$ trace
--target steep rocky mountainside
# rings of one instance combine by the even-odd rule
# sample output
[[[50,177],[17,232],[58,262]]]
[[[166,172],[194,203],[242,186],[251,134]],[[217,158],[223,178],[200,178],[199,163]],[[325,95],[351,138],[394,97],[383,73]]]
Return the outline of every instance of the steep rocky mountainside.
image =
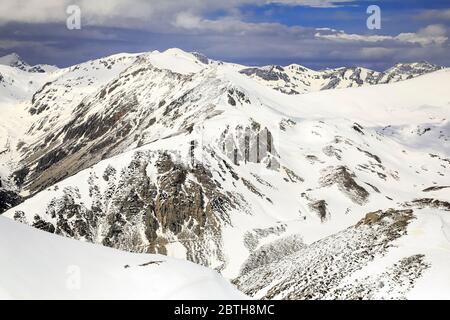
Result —
[[[11,177],[11,173],[18,169],[17,161],[27,149],[28,145],[41,141],[51,131],[70,117],[75,106],[79,104],[84,98],[97,90],[111,79],[116,76],[127,67],[136,59],[136,55],[129,55],[123,54],[93,61],[65,69],[48,71],[41,73],[34,73],[21,70],[20,68],[0,65],[0,71],[3,75],[3,83],[0,83],[0,103],[2,115],[0,122],[0,178],[4,183],[3,187],[16,192],[21,183],[23,172]],[[36,101],[41,94],[46,96]]]
[[[251,77],[259,82],[286,94],[299,94],[317,91],[342,88],[359,87],[368,85],[383,84],[401,81],[409,79],[442,69],[442,67],[425,62],[420,63],[402,64],[398,64],[391,68],[383,72],[379,72],[364,68],[358,67],[353,67],[333,69],[329,69],[318,71],[312,70],[302,66],[294,64],[286,67],[278,66],[270,66],[241,69],[241,73]]]
[[[448,177],[450,173],[450,96],[446,85],[450,79],[448,68],[406,80],[432,70],[423,65],[397,66],[392,77],[372,74],[372,78],[384,77],[384,84],[295,95],[267,89],[268,81],[262,82],[247,72],[245,67],[211,60],[201,55],[172,49],[162,53],[156,52],[133,55],[123,54],[89,62],[47,74],[48,80],[25,101],[18,102],[21,112],[9,114],[12,124],[20,115],[27,126],[17,131],[0,121],[8,134],[9,146],[1,156],[3,189],[26,198],[21,204],[9,201],[4,216],[52,233],[133,252],[158,253],[189,260],[215,269],[236,282],[245,293],[258,298],[342,298],[342,290],[351,276],[359,277],[361,284],[370,283],[372,290],[352,289],[351,298],[406,297],[415,285],[430,288],[439,282],[440,270],[448,267],[448,220],[442,213],[448,211]],[[387,266],[382,259],[405,236],[445,249],[423,246],[412,247],[399,246],[395,261]],[[367,266],[379,269],[386,280],[387,292],[376,289],[379,280],[356,275]],[[322,256],[335,256],[341,252],[339,278],[332,262]],[[448,297],[450,284],[439,293]],[[300,279],[312,279],[306,287]],[[416,221],[427,226],[422,232]],[[276,285],[269,274],[279,279]],[[417,271],[407,274],[409,266]]]

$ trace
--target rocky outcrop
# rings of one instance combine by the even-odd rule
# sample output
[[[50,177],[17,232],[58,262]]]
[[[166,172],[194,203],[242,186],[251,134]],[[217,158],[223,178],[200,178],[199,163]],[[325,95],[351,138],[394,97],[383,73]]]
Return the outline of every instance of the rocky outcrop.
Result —
[[[0,188],[0,214],[1,214],[11,208],[23,202],[23,198],[17,193],[13,191]]]
[[[374,285],[382,281],[386,287],[392,286],[398,288],[398,282],[401,282],[401,291],[396,293],[398,298],[402,298],[411,289],[415,282],[429,266],[420,255],[402,259],[393,265],[388,267],[379,275],[375,274],[371,277],[353,278],[352,283],[347,283],[346,279],[359,270],[372,263],[375,259],[383,256],[392,245],[393,241],[405,234],[407,225],[414,218],[412,210],[391,210],[368,214],[360,223],[334,235],[330,236],[306,246],[300,247],[293,252],[278,259],[278,261],[253,268],[247,268],[234,282],[243,292],[255,298],[266,299],[354,299],[360,299],[383,298],[383,294],[389,297],[391,293],[385,291],[383,287]]]
[[[62,190],[63,195],[52,199],[48,205],[45,214],[36,217],[32,225],[42,230],[77,239],[93,242],[128,251],[166,254],[168,244],[177,243],[186,249],[186,258],[199,264],[208,265],[210,261],[223,261],[221,245],[221,226],[229,222],[228,211],[239,206],[240,200],[230,193],[222,191],[219,183],[214,180],[210,171],[202,165],[189,166],[175,161],[168,152],[136,152],[128,166],[120,172],[110,165],[100,177],[92,173],[88,180],[90,205],[83,202],[80,190],[75,187],[67,187]],[[22,212],[16,212],[14,219],[27,223]],[[147,171],[150,166],[156,171],[154,176],[149,176]],[[100,188],[100,179],[108,184],[105,189]]]
[[[445,189],[450,188],[450,186],[433,186],[431,187],[425,188],[425,189],[421,191],[426,192],[439,191]]]
[[[199,61],[204,64],[209,64],[209,58],[205,55],[201,53],[196,52],[192,52],[192,55],[196,57],[198,61]]]
[[[330,217],[330,214],[327,207],[327,202],[324,200],[319,200],[317,201],[312,202],[308,205],[310,209],[310,210],[314,211],[318,215],[322,222],[326,221],[326,219]]]
[[[322,186],[326,186],[337,185],[340,191],[347,195],[351,200],[357,204],[362,205],[367,201],[370,194],[361,186],[355,181],[356,175],[350,171],[347,167],[343,166],[339,166],[337,167],[330,167],[325,170],[323,175],[321,181]]]
[[[285,74],[282,72],[284,71],[283,67],[279,66],[266,66],[268,67],[256,68],[247,68],[240,71],[240,73],[250,76],[253,75],[267,81],[274,81],[283,80],[287,82],[290,82],[289,77]]]
[[[450,202],[432,198],[419,198],[421,199],[416,199],[405,205],[407,206],[421,208],[421,209],[426,208],[433,208],[443,210],[450,211]]]

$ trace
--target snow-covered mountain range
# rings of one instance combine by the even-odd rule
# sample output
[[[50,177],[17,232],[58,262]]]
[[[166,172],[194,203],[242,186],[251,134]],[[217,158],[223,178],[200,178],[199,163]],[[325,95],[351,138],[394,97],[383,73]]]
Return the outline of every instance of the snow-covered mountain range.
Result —
[[[401,63],[396,65],[383,72],[379,72],[365,68],[359,67],[350,67],[315,71],[295,64],[284,67],[280,66],[268,66],[256,68],[247,68],[240,70],[240,73],[245,74],[256,80],[284,93],[291,94],[298,94],[316,91],[334,89],[357,87],[368,85],[383,84],[401,81],[413,78],[428,73],[442,69],[442,67],[431,64],[427,62],[420,62],[418,63],[403,64]]]
[[[0,66],[0,180],[0,204],[3,216],[55,234],[132,252],[159,254],[189,260],[218,271],[249,296],[257,298],[309,299],[332,298],[450,298],[450,283],[444,273],[450,266],[450,219],[450,120],[450,70],[426,63],[399,64],[382,73],[362,68],[346,68],[315,71],[296,65],[284,67],[251,67],[211,60],[200,54],[171,49],[164,52],[114,55],[67,68],[30,72],[10,63]]]
[[[0,217],[0,251],[3,257],[0,267],[0,299],[57,299],[175,299],[191,300],[196,299],[245,299],[246,297],[215,272],[189,262],[158,255],[134,254],[63,238],[40,231],[2,217]]]

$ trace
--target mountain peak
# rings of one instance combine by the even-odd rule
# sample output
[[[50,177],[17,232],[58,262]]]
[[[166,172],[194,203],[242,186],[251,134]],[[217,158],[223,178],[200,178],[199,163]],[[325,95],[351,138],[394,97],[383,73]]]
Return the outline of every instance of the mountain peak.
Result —
[[[426,61],[418,61],[420,62],[406,63],[398,63],[384,72],[385,81],[389,82],[393,79],[404,80],[409,79],[429,73],[443,69],[444,67],[433,64]]]
[[[0,58],[0,65],[3,65],[18,69],[23,71],[35,73],[43,73],[56,70],[58,68],[54,66],[42,65],[31,66],[20,57],[17,53],[14,52],[1,57]]]
[[[17,53],[14,52],[7,55],[0,57],[0,65],[5,65],[13,67],[18,67],[21,69],[23,68],[21,67],[29,66],[26,62],[25,63]]]

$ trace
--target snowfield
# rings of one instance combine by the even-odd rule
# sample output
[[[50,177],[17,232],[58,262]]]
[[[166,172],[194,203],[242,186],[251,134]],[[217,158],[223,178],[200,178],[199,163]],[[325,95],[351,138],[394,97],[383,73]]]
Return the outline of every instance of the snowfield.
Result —
[[[120,257],[120,275],[133,271],[133,280],[149,269],[139,267],[142,256],[124,252],[152,254],[177,268],[198,268],[199,272],[213,272],[172,258],[188,260],[217,271],[250,297],[261,299],[375,299],[450,298],[450,285],[445,274],[450,268],[449,217],[450,205],[450,69],[423,63],[399,64],[383,73],[357,68],[314,71],[298,66],[253,68],[211,60],[199,54],[170,49],[164,52],[116,55],[67,68],[44,73],[45,83],[33,93],[0,103],[0,109],[8,116],[0,119],[4,149],[0,154],[1,200],[3,216],[51,233],[122,250]],[[68,243],[106,254],[119,252],[69,240]],[[154,280],[162,271],[152,264],[155,273],[147,276]],[[12,71],[12,66],[0,66],[14,72],[23,78],[27,71]],[[162,273],[160,277],[168,277],[181,284],[185,281]],[[4,86],[11,93],[17,89]]]
[[[206,299],[244,299],[247,298],[217,273],[192,263],[159,255],[133,254],[73,240],[49,234],[12,221],[0,216],[0,250],[2,258],[0,265],[0,299],[167,299],[181,299],[185,300]]]

